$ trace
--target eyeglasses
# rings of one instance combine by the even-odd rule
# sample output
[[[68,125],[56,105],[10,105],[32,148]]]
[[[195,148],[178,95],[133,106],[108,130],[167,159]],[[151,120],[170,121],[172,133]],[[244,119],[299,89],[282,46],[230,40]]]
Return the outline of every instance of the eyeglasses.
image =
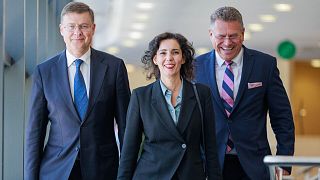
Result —
[[[79,24],[81,25],[75,24],[68,24],[64,26],[65,29],[70,32],[74,32],[77,26],[79,29],[79,30],[84,31],[86,32],[91,31],[91,25],[87,24]]]
[[[222,41],[226,41],[224,40],[229,39],[231,41],[238,41],[240,39],[241,35],[237,34],[233,34],[229,36],[223,35],[215,35],[214,33],[214,36],[217,40]]]

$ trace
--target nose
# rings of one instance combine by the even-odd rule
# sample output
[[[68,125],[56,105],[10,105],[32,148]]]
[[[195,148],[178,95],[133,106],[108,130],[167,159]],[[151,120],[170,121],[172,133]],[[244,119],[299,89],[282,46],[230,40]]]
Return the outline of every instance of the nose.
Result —
[[[231,44],[232,42],[232,40],[228,37],[224,38],[224,39],[223,43],[226,44]]]
[[[74,35],[78,35],[78,36],[82,35],[82,31],[80,30],[79,26],[75,26],[73,33]]]
[[[166,58],[167,61],[169,61],[173,60],[173,55],[171,53],[167,53]]]

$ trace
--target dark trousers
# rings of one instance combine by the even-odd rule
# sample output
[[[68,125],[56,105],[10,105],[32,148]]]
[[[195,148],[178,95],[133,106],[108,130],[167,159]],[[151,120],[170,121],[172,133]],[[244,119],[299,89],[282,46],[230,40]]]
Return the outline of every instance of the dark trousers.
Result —
[[[82,179],[81,170],[80,160],[77,159],[75,162],[70,174],[69,179],[70,180],[80,180]]]
[[[223,179],[226,180],[250,180],[250,179],[245,172],[242,167],[240,163],[237,155],[232,155],[226,154],[225,157],[224,165],[223,170]]]

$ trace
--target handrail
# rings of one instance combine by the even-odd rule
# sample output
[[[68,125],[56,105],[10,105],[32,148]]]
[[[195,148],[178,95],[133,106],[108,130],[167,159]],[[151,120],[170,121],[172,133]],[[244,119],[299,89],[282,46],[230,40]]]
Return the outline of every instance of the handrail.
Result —
[[[270,175],[270,179],[273,180],[275,179],[275,168],[280,166],[284,167],[295,166],[320,166],[320,157],[318,157],[312,156],[314,157],[308,156],[275,156],[267,155],[269,156],[265,156],[263,162],[269,167]],[[320,180],[320,168],[319,170],[318,176]],[[283,177],[279,178],[282,179],[282,178]]]

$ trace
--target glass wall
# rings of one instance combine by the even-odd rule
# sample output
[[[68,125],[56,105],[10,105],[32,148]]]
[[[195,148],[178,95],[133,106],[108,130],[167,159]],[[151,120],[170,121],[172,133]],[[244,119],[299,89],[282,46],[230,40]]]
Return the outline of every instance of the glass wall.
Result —
[[[58,52],[64,48],[63,40],[60,35],[58,27],[60,20],[60,12],[64,5],[70,1],[65,0],[61,1],[43,0],[0,0],[0,94],[0,179],[23,179],[23,152],[25,127],[28,117],[28,100],[30,91],[31,77],[34,67],[42,61]]]

